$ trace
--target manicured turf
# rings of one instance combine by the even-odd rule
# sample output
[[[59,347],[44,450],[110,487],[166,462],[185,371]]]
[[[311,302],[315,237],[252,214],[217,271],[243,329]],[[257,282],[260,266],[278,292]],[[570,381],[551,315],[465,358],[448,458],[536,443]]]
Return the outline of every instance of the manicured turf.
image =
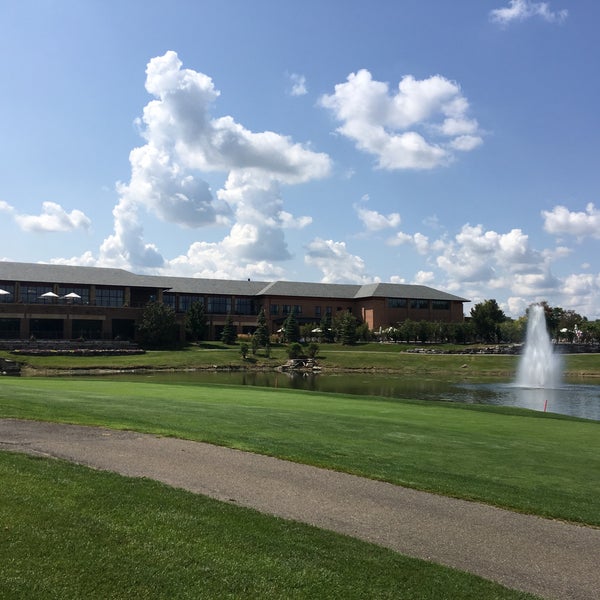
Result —
[[[131,429],[215,443],[350,472],[448,495],[478,500],[534,514],[600,525],[600,478],[600,423],[506,408],[418,402],[408,402],[284,390],[226,386],[192,386],[77,379],[5,378],[0,389],[0,416],[52,420]]]
[[[510,378],[514,376],[518,365],[518,355],[493,355],[477,354],[477,347],[439,346],[438,350],[451,351],[468,348],[474,354],[428,354],[406,352],[419,348],[413,344],[385,344],[369,343],[352,346],[344,346],[340,344],[321,344],[317,358],[319,365],[326,370],[381,370],[399,373],[444,375],[451,379],[491,377]],[[287,362],[287,347],[283,345],[274,345],[268,358],[262,350],[256,355],[251,354],[244,360],[241,355],[239,344],[228,346],[219,342],[203,342],[199,346],[193,345],[181,350],[165,351],[150,351],[142,355],[112,356],[64,356],[58,355],[40,356],[14,355],[6,351],[0,351],[0,357],[15,360],[38,372],[60,370],[103,369],[173,369],[177,370],[221,367],[270,370]],[[600,377],[600,354],[565,355],[565,375],[572,377]],[[428,346],[422,349],[429,353],[435,346]]]
[[[63,462],[0,452],[0,597],[13,600],[128,599],[194,599],[338,599],[501,600],[534,599],[531,595],[515,592],[476,577],[406,557],[369,544],[300,524],[284,521],[145,480],[131,479],[108,473],[97,472]]]

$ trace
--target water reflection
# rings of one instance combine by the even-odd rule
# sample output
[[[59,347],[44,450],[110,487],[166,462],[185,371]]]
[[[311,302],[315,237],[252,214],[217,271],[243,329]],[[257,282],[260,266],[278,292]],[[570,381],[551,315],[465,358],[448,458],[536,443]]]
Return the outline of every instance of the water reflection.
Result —
[[[389,374],[354,373],[332,374],[290,374],[275,372],[190,372],[186,373],[160,373],[140,375],[119,375],[119,379],[129,379],[138,380],[142,377],[155,381],[191,385],[210,383],[296,389],[311,391],[343,393],[390,398],[401,398],[512,406],[534,410],[552,412],[600,421],[600,385],[594,380],[581,383],[567,383],[552,389],[518,387],[511,383],[477,383],[467,382],[451,383],[441,379]]]
[[[510,384],[473,384],[463,386],[462,393],[458,387],[456,401],[467,401],[472,397],[477,398],[480,403],[520,407],[534,410],[551,412],[600,421],[600,386],[596,385],[576,384],[566,384],[553,388],[525,388]]]

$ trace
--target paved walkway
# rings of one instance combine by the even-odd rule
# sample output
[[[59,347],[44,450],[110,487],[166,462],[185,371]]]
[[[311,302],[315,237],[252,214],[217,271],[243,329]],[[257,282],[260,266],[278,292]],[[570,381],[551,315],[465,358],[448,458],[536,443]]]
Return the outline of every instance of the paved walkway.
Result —
[[[285,518],[307,523],[369,541],[405,554],[464,570],[498,582],[509,587],[526,591],[551,599],[578,600],[597,600],[600,596],[600,530],[515,513],[476,503],[447,498],[358,477],[202,443],[99,428],[7,419],[0,421],[0,449],[61,458],[99,469],[117,472],[128,476],[152,478],[173,486]]]

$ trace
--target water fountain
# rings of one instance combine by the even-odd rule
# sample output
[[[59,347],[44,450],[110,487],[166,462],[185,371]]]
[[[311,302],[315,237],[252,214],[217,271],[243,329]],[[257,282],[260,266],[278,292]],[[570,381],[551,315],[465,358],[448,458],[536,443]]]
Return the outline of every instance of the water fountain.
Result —
[[[532,305],[529,310],[525,347],[519,363],[516,380],[516,385],[525,388],[545,388],[554,389],[560,386],[562,375],[562,367],[560,357],[554,353],[550,337],[547,330],[544,309],[543,305]]]

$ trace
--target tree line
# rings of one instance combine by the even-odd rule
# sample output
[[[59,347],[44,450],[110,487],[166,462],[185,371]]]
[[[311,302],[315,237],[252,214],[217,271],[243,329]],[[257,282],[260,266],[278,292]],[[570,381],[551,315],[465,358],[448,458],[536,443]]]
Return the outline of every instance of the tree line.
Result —
[[[414,343],[460,344],[479,343],[523,343],[525,336],[528,313],[516,319],[507,317],[494,298],[474,305],[466,319],[459,323],[405,320],[374,331],[349,312],[344,311],[335,315],[325,314],[320,321],[301,325],[293,312],[288,315],[280,329],[275,332],[269,331],[264,308],[260,309],[257,318],[257,326],[249,341],[254,354],[260,349],[268,354],[272,342],[279,342],[288,344],[335,343],[352,345],[358,342],[379,341]],[[585,343],[600,343],[600,320],[590,321],[574,311],[551,306],[546,302],[541,302],[546,318],[547,329],[552,339],[557,341]],[[138,335],[142,344],[150,348],[174,346],[178,337],[178,327],[175,311],[170,307],[160,302],[150,302],[145,309],[138,330]],[[205,340],[208,333],[208,322],[202,302],[194,302],[186,314],[185,326],[187,340],[194,342]],[[238,335],[232,315],[228,313],[220,338],[225,344],[233,344],[238,340]]]

